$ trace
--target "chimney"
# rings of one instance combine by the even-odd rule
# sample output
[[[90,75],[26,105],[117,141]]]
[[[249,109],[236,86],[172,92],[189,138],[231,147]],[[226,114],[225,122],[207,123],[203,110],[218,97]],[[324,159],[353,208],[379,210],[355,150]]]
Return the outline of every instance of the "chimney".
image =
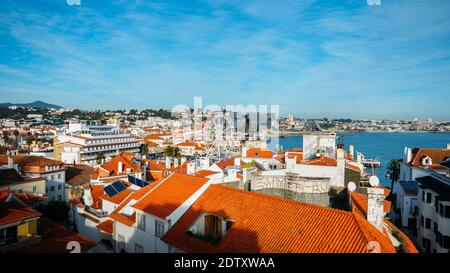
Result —
[[[247,157],[248,147],[242,147],[242,157]]]
[[[229,174],[230,178],[235,179],[237,178],[237,174],[238,170],[236,169],[228,169],[228,176]]]
[[[360,164],[362,163],[362,157],[361,153],[357,152],[357,163],[361,163]]]
[[[245,168],[241,171],[243,171],[243,181],[244,183],[250,181],[251,178],[252,168]]]
[[[123,164],[120,160],[118,163],[118,173],[122,173],[123,171]]]
[[[348,156],[352,158],[354,158],[354,147],[351,143],[351,145],[349,145],[348,150]]]
[[[170,169],[171,167],[171,158],[170,157],[166,157],[166,169]]]
[[[195,163],[193,162],[188,162],[187,165],[187,174],[189,175],[193,175],[195,172]]]
[[[240,166],[241,159],[239,158],[235,158],[234,161],[234,166]]]
[[[450,150],[450,142],[449,144],[448,142],[447,147],[447,148],[445,149]]]
[[[383,221],[385,213],[384,212],[384,199],[385,201],[384,189],[380,187],[368,187],[367,190],[368,198],[368,202],[367,221],[377,228],[381,233],[383,230]]]
[[[142,180],[145,181],[146,181],[146,179],[148,168],[148,163],[146,163],[143,165],[143,169]]]
[[[340,148],[336,150],[337,162],[337,175],[336,186],[339,186],[344,187],[345,185],[345,164],[344,149]]]
[[[405,164],[408,164],[412,159],[412,152],[411,148],[407,148],[406,155],[406,160]]]
[[[290,169],[290,170],[294,169],[297,161],[297,156],[295,156],[292,158],[290,158],[287,154],[285,157],[286,169]]]
[[[7,165],[9,169],[12,169],[14,164],[12,155],[9,153],[8,154],[8,165]]]

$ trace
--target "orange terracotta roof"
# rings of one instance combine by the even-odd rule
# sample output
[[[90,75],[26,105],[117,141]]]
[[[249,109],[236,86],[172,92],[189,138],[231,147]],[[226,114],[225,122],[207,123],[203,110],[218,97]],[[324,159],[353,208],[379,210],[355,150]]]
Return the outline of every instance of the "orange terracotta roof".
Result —
[[[113,220],[109,220],[109,219],[97,225],[96,227],[100,230],[108,234],[112,234],[113,232]]]
[[[159,145],[158,144],[154,142],[149,140],[145,140],[145,141],[147,145],[147,146],[152,147],[158,147]]]
[[[247,150],[246,157],[264,158],[272,158],[274,154],[273,153],[273,152],[267,149],[259,148],[251,148]]]
[[[337,166],[337,162],[335,159],[324,156],[322,157],[316,158],[308,161],[303,164],[307,165],[322,166]]]
[[[205,184],[209,181],[203,178],[179,174],[173,174],[173,175],[161,181],[158,186],[141,200],[133,206],[135,208],[156,216],[162,218],[167,217],[181,205],[191,196]]]
[[[400,237],[402,245],[404,252],[409,253],[418,253],[418,251],[414,244],[409,237],[405,235],[405,234],[389,221],[385,219],[384,222]]]
[[[195,172],[195,176],[203,178],[207,178],[209,176],[216,174],[218,174],[218,172],[216,172],[208,170],[201,170],[196,173]]]
[[[42,214],[26,206],[15,200],[8,202],[0,202],[0,226],[11,224],[22,221],[29,220],[40,217]]]
[[[350,164],[345,164],[345,167],[349,169],[351,169],[358,172],[362,172],[362,170],[358,167],[354,165]]]
[[[113,158],[108,162],[102,165],[100,171],[102,169],[109,173],[106,174],[108,175],[101,175],[102,177],[107,176],[116,176],[125,173],[128,168],[133,172],[141,172],[141,169],[139,165],[133,162],[133,154],[128,152],[121,152]],[[118,165],[119,162],[122,162],[122,172],[120,173],[119,174]]]
[[[129,216],[122,214],[121,211],[130,201],[134,200],[138,200],[140,199],[157,185],[158,185],[160,181],[156,181],[136,191],[132,194],[117,207],[108,217],[114,220],[124,224],[128,226],[132,226],[135,222],[135,213]]]
[[[449,158],[450,158],[450,149],[440,149],[420,148],[414,148],[412,151],[412,158],[410,162],[409,161],[409,165],[417,167],[428,167],[423,165],[422,164],[422,159],[426,157],[427,155],[432,161],[432,165],[431,167],[435,169],[439,169],[444,168],[438,163]]]
[[[223,170],[227,167],[230,166],[234,166],[235,162],[235,158],[231,158],[227,159],[220,161],[216,163],[215,163],[219,168]],[[240,165],[247,164],[244,161],[240,160]]]
[[[19,164],[21,166],[41,166],[39,167],[48,166],[59,165],[63,165],[63,162],[54,160],[40,156],[22,155],[13,155],[13,160],[15,164]],[[0,155],[0,165],[6,165],[8,161],[8,155]]]
[[[162,238],[164,242],[186,252],[193,252],[208,253],[212,252],[231,253],[241,252],[246,253],[287,253],[291,252],[302,253],[369,253],[368,242],[375,239],[381,243],[381,252],[396,252],[394,248],[385,234],[381,233],[361,216],[353,213],[310,204],[300,203],[292,200],[235,189],[219,185],[211,185],[181,218]],[[235,222],[216,245],[211,244],[187,234],[187,230],[206,212]]]

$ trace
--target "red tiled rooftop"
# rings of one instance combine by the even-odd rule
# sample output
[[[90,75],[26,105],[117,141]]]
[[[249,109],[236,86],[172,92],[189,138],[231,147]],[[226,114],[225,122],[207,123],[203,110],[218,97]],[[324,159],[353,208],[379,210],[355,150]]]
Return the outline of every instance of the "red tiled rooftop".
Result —
[[[159,182],[157,186],[145,196],[137,203],[133,207],[161,218],[167,217],[181,205],[193,194],[203,186],[208,180],[203,178],[179,174],[173,174],[173,175]]]
[[[162,240],[176,248],[189,252],[195,252],[206,253],[213,252],[234,253],[238,252],[249,253],[255,252],[270,253],[287,253],[291,252],[302,253],[368,253],[368,241],[377,240],[381,245],[381,252],[396,252],[386,235],[380,232],[365,220],[361,215],[350,212],[333,209],[320,206],[301,203],[281,198],[226,187],[212,184],[173,227],[163,236]],[[191,226],[204,213],[210,213],[235,222],[215,246],[189,235],[186,232]]]

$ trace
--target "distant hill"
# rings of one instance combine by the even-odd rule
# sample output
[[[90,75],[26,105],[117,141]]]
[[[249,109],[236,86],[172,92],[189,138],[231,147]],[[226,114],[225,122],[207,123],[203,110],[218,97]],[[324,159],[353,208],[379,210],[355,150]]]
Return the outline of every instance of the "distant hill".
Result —
[[[38,108],[47,109],[51,108],[58,109],[64,108],[62,107],[57,105],[51,104],[45,102],[39,101],[33,101],[35,102],[27,103],[0,103],[0,108],[4,108],[12,106],[16,106],[27,107]]]

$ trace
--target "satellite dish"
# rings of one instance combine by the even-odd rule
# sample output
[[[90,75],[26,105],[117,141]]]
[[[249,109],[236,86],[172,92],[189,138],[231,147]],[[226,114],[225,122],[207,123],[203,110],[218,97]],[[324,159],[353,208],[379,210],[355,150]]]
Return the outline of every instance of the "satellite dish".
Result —
[[[356,184],[353,182],[349,182],[347,187],[349,191],[354,192],[356,189]]]
[[[370,177],[369,182],[372,187],[375,187],[379,185],[379,181],[378,177],[373,175],[373,176]]]

